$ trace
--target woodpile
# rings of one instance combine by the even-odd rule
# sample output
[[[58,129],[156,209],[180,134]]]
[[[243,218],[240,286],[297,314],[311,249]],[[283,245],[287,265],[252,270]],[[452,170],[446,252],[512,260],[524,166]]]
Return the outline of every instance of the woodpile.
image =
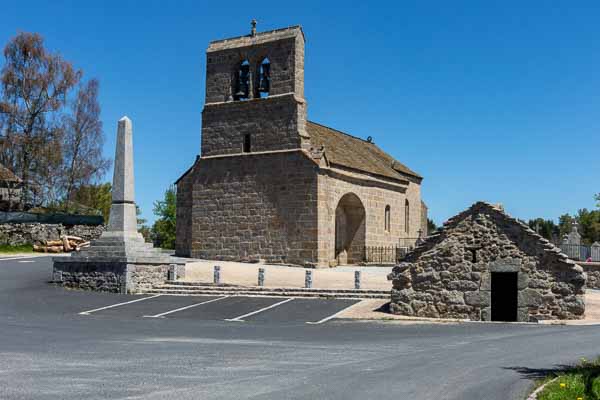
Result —
[[[76,251],[80,251],[81,248],[90,246],[90,242],[83,239],[83,238],[75,236],[62,236],[60,240],[48,240],[42,245],[34,245],[33,247],[35,252],[54,253],[59,253]]]

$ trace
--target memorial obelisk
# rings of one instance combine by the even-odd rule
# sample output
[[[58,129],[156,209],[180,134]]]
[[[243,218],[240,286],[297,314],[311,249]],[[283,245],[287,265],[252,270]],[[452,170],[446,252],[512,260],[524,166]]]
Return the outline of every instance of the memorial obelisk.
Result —
[[[99,239],[92,241],[91,246],[73,254],[69,257],[55,257],[54,262],[54,279],[65,286],[104,291],[123,292],[136,292],[167,280],[170,268],[174,276],[182,276],[184,263],[154,248],[151,243],[146,243],[143,237],[137,230],[137,223],[134,182],[133,142],[132,121],[127,117],[123,117],[118,122],[112,192],[112,202],[108,225]]]

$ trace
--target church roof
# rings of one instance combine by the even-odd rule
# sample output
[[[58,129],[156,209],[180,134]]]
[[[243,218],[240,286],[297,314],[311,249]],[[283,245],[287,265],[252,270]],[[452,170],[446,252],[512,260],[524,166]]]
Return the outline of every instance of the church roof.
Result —
[[[4,165],[0,164],[0,181],[19,182],[21,182],[21,179],[14,174],[14,173],[4,166]]]
[[[330,163],[393,179],[404,179],[407,175],[421,179],[423,178],[418,174],[386,153],[373,143],[348,134],[322,125],[311,121],[307,121],[307,131],[313,146],[324,146],[325,155]]]

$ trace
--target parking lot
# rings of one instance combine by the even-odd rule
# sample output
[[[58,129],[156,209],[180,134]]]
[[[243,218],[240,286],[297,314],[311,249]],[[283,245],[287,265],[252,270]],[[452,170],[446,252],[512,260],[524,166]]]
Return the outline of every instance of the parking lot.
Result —
[[[130,296],[130,301],[119,297],[119,301],[109,302],[104,306],[80,310],[79,315],[102,318],[159,318],[209,320],[222,320],[234,323],[295,322],[303,322],[309,324],[322,324],[332,319],[340,312],[358,302],[357,300],[343,299],[280,298],[264,297],[232,296],[184,296],[162,295],[150,295],[146,296]]]

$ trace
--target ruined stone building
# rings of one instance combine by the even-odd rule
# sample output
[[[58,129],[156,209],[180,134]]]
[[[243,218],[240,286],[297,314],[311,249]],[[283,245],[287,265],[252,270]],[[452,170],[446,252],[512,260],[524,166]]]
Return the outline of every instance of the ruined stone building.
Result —
[[[443,228],[430,236],[400,263],[387,278],[393,281],[390,308],[390,312],[412,316],[442,318],[454,318],[490,321],[532,321],[552,319],[578,319],[583,317],[585,309],[584,299],[586,279],[583,269],[551,243],[521,222],[505,213],[501,207],[479,202],[446,222]]]
[[[22,190],[22,180],[18,177],[10,170],[0,163],[0,211],[17,210],[22,208],[21,202]]]
[[[326,266],[363,262],[365,246],[395,246],[403,238],[416,238],[426,230],[426,209],[421,200],[421,176],[377,147],[370,138],[365,140],[307,120],[307,102],[304,97],[304,34],[300,26],[259,33],[254,31],[249,35],[211,42],[207,50],[206,95],[202,118],[201,155],[177,182],[177,220],[176,255],[213,259],[279,262],[304,265]]]

